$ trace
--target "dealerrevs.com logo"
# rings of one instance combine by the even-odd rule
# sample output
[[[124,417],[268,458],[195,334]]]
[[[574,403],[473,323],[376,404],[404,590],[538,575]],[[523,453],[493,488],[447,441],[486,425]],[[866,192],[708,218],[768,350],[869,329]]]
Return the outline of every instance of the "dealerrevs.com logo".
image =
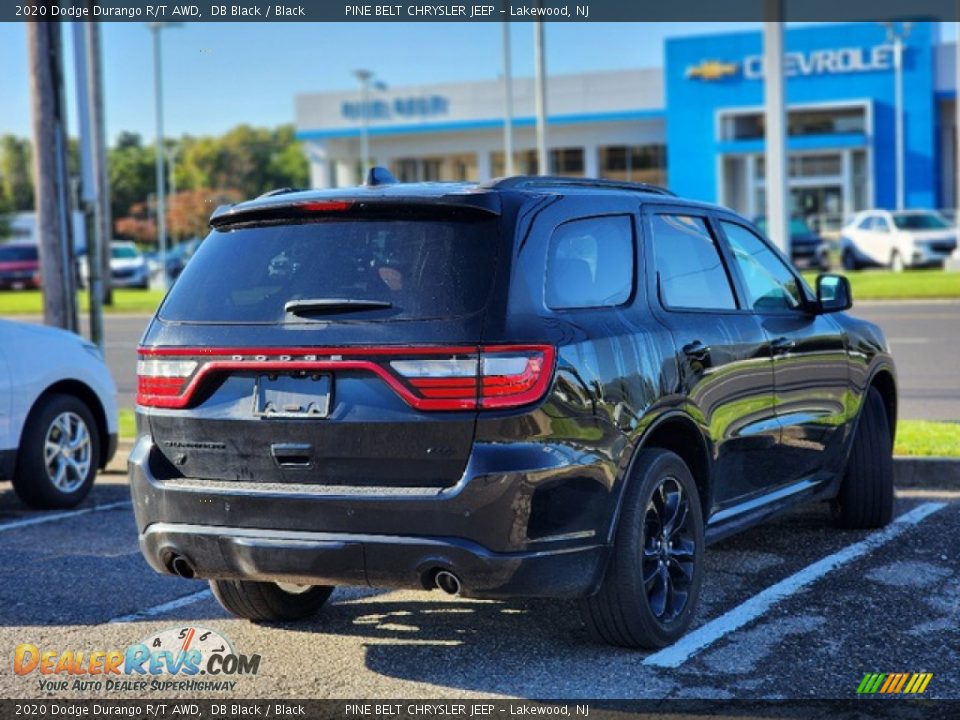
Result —
[[[17,645],[14,655],[14,671],[17,676],[34,678],[38,683],[38,691],[49,692],[82,691],[88,692],[201,691],[233,691],[239,676],[255,676],[260,669],[261,655],[237,653],[228,639],[217,631],[200,627],[176,627],[153,634],[123,649],[101,650],[49,649],[26,643]]]

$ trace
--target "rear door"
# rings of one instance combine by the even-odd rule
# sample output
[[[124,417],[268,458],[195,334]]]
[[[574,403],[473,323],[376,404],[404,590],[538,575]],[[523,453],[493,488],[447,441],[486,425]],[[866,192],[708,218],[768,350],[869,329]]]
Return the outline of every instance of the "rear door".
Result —
[[[713,512],[719,511],[746,498],[767,492],[777,481],[779,426],[775,416],[773,393],[773,370],[768,342],[756,315],[739,306],[730,272],[717,239],[715,224],[705,211],[672,206],[646,208],[644,214],[649,256],[654,257],[648,282],[651,308],[673,334],[680,374],[674,397],[686,413],[698,420],[711,440],[716,465],[712,483]]]
[[[812,294],[795,272],[753,229],[737,219],[720,217],[719,226],[734,257],[734,264],[749,308],[761,323],[772,350],[777,417],[782,427],[780,475],[785,482],[817,481],[836,470],[840,462],[844,434],[848,426],[846,408],[850,406],[848,370],[845,339],[838,323],[828,315],[813,313],[809,304]]]
[[[182,273],[146,334],[139,367],[138,401],[171,474],[215,480],[335,485],[447,487],[462,477],[473,439],[478,401],[478,367],[484,315],[500,250],[498,217],[482,210],[407,210],[388,213],[362,211],[214,229]],[[523,374],[529,356],[516,349],[495,354],[504,375]],[[524,388],[504,381],[503,393]]]

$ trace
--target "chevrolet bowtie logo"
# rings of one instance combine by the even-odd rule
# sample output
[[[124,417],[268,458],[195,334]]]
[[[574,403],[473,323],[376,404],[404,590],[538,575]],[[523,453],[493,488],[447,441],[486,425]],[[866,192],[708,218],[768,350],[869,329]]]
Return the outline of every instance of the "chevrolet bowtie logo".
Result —
[[[699,79],[707,81],[712,81],[735,75],[739,72],[739,65],[736,63],[729,63],[713,60],[704,60],[699,65],[687,67],[686,76],[689,79]]]

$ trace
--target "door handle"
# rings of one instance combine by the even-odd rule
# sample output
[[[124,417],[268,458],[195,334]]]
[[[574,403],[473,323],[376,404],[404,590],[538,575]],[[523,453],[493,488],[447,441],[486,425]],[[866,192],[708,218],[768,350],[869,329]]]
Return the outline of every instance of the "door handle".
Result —
[[[786,353],[796,347],[796,341],[788,337],[782,336],[771,341],[771,346],[774,354],[781,354]]]
[[[689,358],[700,361],[705,360],[709,355],[712,349],[708,346],[704,345],[700,340],[696,340],[682,347],[683,353]]]

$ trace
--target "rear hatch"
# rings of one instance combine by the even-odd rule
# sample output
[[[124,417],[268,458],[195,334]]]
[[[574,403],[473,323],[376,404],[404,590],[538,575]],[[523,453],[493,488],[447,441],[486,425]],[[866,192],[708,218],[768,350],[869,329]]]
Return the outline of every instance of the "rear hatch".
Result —
[[[477,208],[375,208],[328,202],[297,213],[274,213],[215,228],[177,280],[145,336],[138,365],[138,402],[170,474],[214,480],[364,486],[446,487],[458,482],[470,454],[478,406],[531,396],[530,367],[546,360],[538,348],[484,348],[482,330],[500,250],[497,215]],[[483,367],[492,375],[490,397],[484,396]]]

